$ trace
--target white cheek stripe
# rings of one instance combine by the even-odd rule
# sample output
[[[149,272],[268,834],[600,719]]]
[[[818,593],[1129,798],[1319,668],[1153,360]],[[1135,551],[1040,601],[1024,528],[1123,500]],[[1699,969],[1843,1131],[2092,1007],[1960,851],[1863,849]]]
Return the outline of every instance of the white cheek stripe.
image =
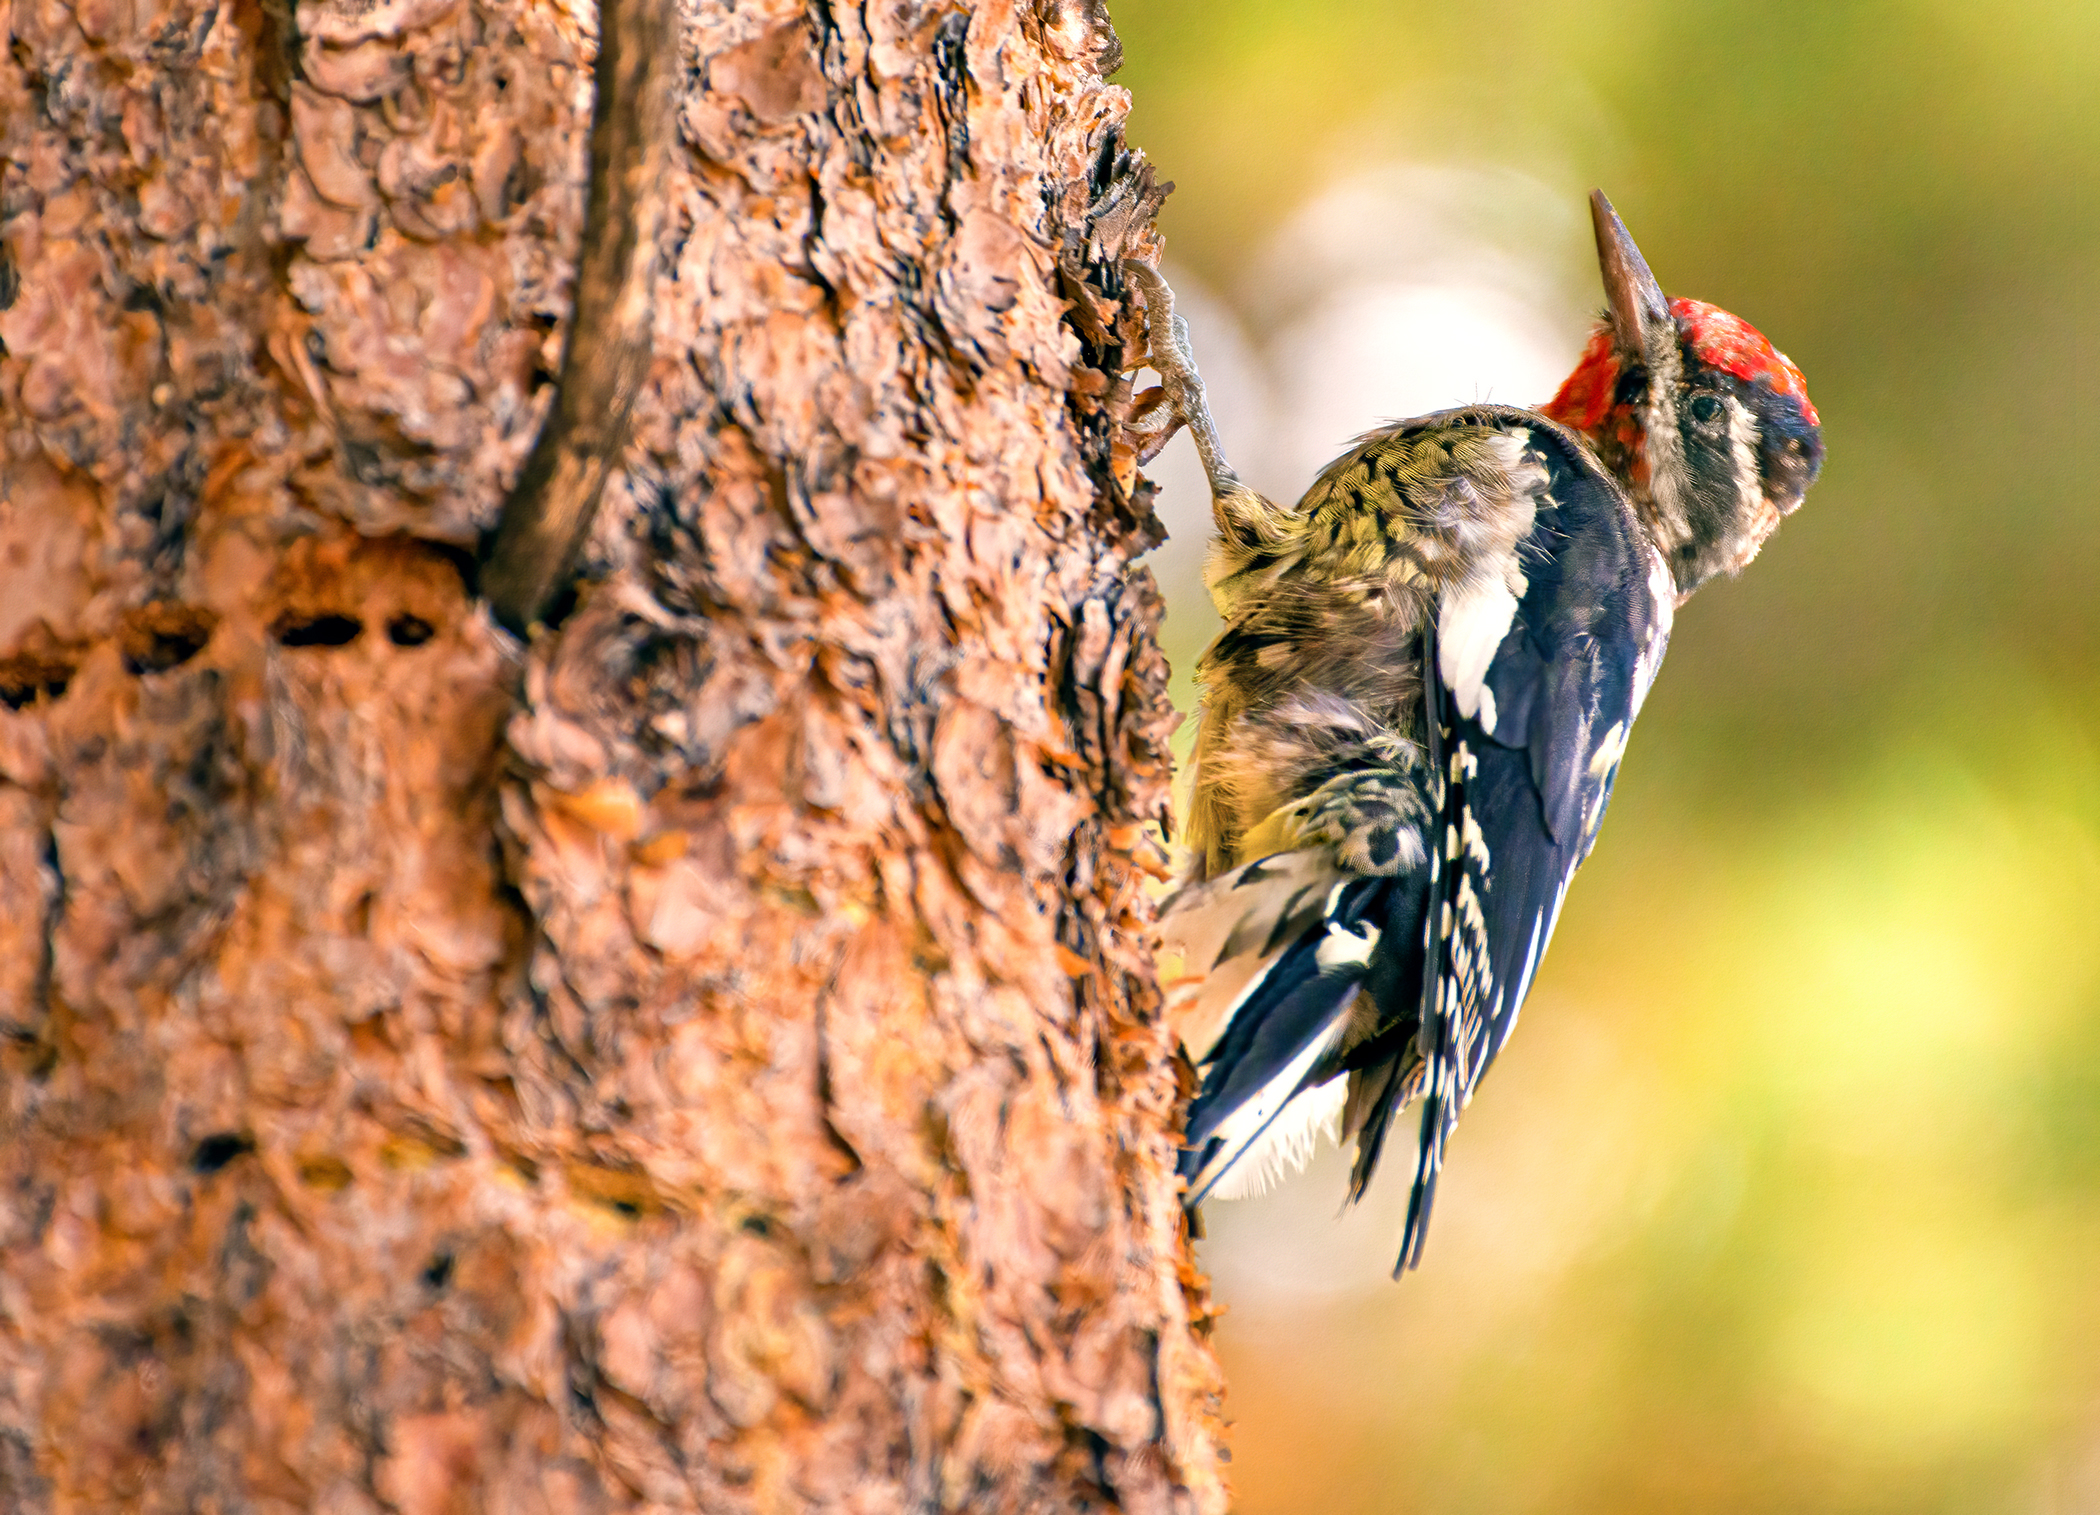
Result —
[[[1648,340],[1649,390],[1643,413],[1643,430],[1659,544],[1667,554],[1689,540],[1690,530],[1684,503],[1685,463],[1674,402],[1683,370],[1673,320]]]
[[[1725,398],[1729,413],[1729,432],[1733,470],[1741,520],[1755,520],[1764,502],[1756,448],[1759,427],[1755,417],[1733,394]]]

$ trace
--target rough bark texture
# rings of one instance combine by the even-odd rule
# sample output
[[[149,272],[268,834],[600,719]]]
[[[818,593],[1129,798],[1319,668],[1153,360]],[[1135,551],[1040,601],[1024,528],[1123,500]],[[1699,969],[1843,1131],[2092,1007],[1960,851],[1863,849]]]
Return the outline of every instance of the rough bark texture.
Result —
[[[1155,529],[1118,428],[1140,324],[1114,271],[1119,253],[1149,250],[1158,189],[1118,134],[1127,99],[1099,78],[1114,41],[1092,0],[1057,8],[688,0],[681,22],[677,149],[658,189],[653,356],[571,614],[521,647],[473,595],[473,560],[551,410],[584,217],[595,16],[518,0],[15,0],[0,78],[0,1031],[0,1509],[371,1511],[1221,1509],[1216,1378],[1171,1176],[1175,1081],[1149,961],[1148,825],[1166,809],[1168,711],[1149,578],[1128,565]]]

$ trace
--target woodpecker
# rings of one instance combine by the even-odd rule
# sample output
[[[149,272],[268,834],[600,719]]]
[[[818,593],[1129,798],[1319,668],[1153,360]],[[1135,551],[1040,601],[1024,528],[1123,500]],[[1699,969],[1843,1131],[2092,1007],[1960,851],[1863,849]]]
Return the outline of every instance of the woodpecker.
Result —
[[[1607,308],[1569,378],[1541,409],[1477,403],[1374,429],[1322,472],[1295,508],[1281,508],[1241,482],[1225,461],[1171,290],[1149,265],[1124,265],[1146,302],[1149,360],[1163,384],[1142,399],[1132,423],[1141,462],[1186,424],[1209,474],[1216,533],[1204,575],[1225,627],[1202,656],[1185,881],[1161,905],[1164,945],[1183,965],[1168,985],[1169,1016],[1202,1081],[1188,1112],[1181,1162],[1188,1204],[1252,1191],[1305,1160],[1321,1135],[1355,1143],[1349,1199],[1361,1198],[1399,1112],[1422,1101],[1410,1201],[1395,1275],[1418,1264],[1448,1137],[1511,1030],[1549,941],[1574,872],[1593,847],[1635,716],[1663,658],[1676,608],[1711,576],[1738,573],[1804,496],[1823,462],[1820,424],[1799,369],[1747,322],[1705,302],[1667,298],[1603,193],[1590,199]]]

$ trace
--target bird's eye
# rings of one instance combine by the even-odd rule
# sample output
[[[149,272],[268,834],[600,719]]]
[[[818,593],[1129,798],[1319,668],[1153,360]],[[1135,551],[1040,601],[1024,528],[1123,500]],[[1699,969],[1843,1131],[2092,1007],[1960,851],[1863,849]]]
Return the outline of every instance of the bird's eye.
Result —
[[[1722,410],[1721,400],[1711,394],[1701,393],[1692,398],[1689,405],[1690,414],[1695,421],[1704,424],[1711,424],[1720,417]]]

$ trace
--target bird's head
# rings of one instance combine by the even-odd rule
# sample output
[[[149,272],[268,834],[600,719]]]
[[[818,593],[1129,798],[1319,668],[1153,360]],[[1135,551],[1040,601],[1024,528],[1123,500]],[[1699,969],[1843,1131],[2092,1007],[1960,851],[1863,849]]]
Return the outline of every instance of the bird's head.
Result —
[[[1715,573],[1741,571],[1786,515],[1797,509],[1824,460],[1820,424],[1800,371],[1749,323],[1710,304],[1666,297],[1602,191],[1592,194],[1592,211],[1608,310],[1575,369],[1543,413],[1583,435],[1603,463],[1627,489],[1642,520],[1671,568],[1680,601]]]

